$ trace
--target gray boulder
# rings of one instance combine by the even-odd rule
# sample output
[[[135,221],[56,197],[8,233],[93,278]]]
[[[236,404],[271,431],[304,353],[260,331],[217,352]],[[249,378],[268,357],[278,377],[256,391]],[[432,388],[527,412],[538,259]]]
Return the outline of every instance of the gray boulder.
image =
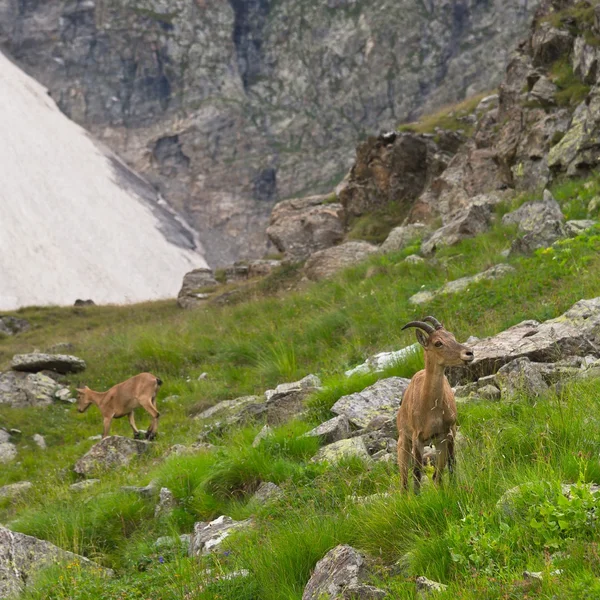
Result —
[[[362,241],[350,241],[333,247],[313,253],[306,262],[303,271],[307,278],[313,281],[318,281],[329,278],[339,271],[347,267],[353,266],[362,262],[369,256],[378,252],[378,247],[372,244]]]
[[[5,486],[0,487],[0,498],[15,498],[21,495],[29,490],[33,487],[32,483],[28,481],[22,481],[16,483],[4,485]]]
[[[286,422],[301,415],[305,409],[304,401],[310,395],[317,391],[321,388],[321,380],[316,376],[311,374],[298,381],[280,384],[273,390],[267,390],[265,393],[266,402],[265,406],[268,423],[272,425]]]
[[[38,434],[33,434],[32,438],[34,442],[39,448],[43,450],[47,449],[47,445],[45,439],[42,435]]]
[[[302,600],[336,600],[341,597],[345,589],[351,586],[360,584],[365,574],[366,566],[364,557],[355,549],[347,545],[340,545],[329,551],[317,564],[303,592]]]
[[[574,41],[573,37],[566,31],[553,27],[551,22],[539,22],[531,37],[531,46],[534,66],[549,66],[561,57],[569,54]]]
[[[149,441],[132,439],[119,436],[110,436],[103,439],[92,447],[82,458],[77,461],[74,467],[74,471],[81,475],[88,476],[101,471],[129,464],[132,459],[145,453],[149,450],[150,445]]]
[[[265,399],[257,396],[246,396],[231,400],[227,400],[220,402],[204,411],[195,417],[196,420],[207,421],[204,428],[201,438],[211,432],[221,432],[232,427],[248,422],[265,414],[267,408]]]
[[[250,502],[261,505],[267,504],[282,497],[283,495],[283,490],[273,482],[262,482],[251,498]]]
[[[177,501],[175,497],[171,491],[165,487],[161,487],[159,494],[159,499],[157,504],[155,508],[154,517],[156,518],[167,515],[178,505]]]
[[[343,439],[325,446],[321,448],[317,454],[310,460],[315,463],[324,462],[334,464],[345,458],[358,458],[367,461],[371,458],[364,441],[360,436],[355,438]]]
[[[0,334],[3,334],[9,336],[15,335],[29,330],[30,326],[29,322],[25,320],[16,317],[8,316],[0,316]]]
[[[4,429],[0,429],[0,443],[2,443],[9,442],[11,437],[10,433]]]
[[[490,228],[492,217],[491,205],[486,203],[482,204],[475,203],[470,206],[457,212],[455,216],[445,225],[436,231],[427,239],[421,244],[421,252],[426,256],[433,254],[436,249],[445,246],[451,246],[456,244],[462,240],[485,232]]]
[[[496,376],[502,390],[502,394],[506,397],[510,397],[520,392],[534,397],[539,396],[549,389],[543,377],[542,372],[537,363],[533,363],[526,357],[521,357],[510,362],[499,369]]]
[[[530,93],[531,98],[539,102],[544,106],[551,106],[556,104],[555,96],[558,89],[556,85],[545,76],[541,76],[534,85]]]
[[[380,252],[387,253],[400,251],[425,235],[430,230],[427,226],[421,223],[415,223],[394,228],[380,247]]]
[[[344,415],[340,415],[325,422],[303,435],[303,437],[319,437],[323,444],[330,444],[349,437],[350,433],[350,424],[347,417]]]
[[[396,415],[404,392],[410,381],[409,379],[398,377],[392,377],[380,380],[371,386],[359,392],[341,397],[332,407],[332,413],[339,415],[345,415],[352,424],[360,428],[366,427],[376,416],[383,415],[390,419]]]
[[[566,237],[565,219],[560,207],[549,191],[545,189],[542,201],[532,201],[524,204],[513,212],[504,215],[502,223],[506,225],[517,225],[519,234],[524,234],[515,240],[511,246],[510,254],[519,253],[530,253],[539,248],[544,248],[550,246],[559,239]]]
[[[64,387],[53,379],[41,373],[29,373],[13,371],[9,371],[4,373],[0,373],[0,404],[5,404],[17,408],[36,406],[45,406],[51,404],[54,400],[59,399],[57,395],[70,395],[68,388]]]
[[[475,358],[468,368],[454,369],[447,370],[452,382],[470,381],[495,373],[504,365],[518,358],[525,357],[533,362],[551,363],[569,356],[598,356],[600,352],[600,298],[578,301],[564,314],[541,324],[536,321],[525,321],[506,330],[497,335],[476,341],[471,345]]]
[[[9,442],[0,443],[0,464],[5,464],[10,462],[16,458],[17,454],[17,448],[13,443]]]
[[[588,219],[582,220],[571,220],[566,222],[565,227],[566,234],[570,237],[574,237],[595,226],[598,222],[594,220]]]
[[[481,398],[485,400],[496,401],[501,399],[502,393],[500,389],[494,385],[486,385],[479,388],[476,394]]]
[[[71,355],[57,354],[31,353],[27,354],[15,355],[11,362],[11,368],[16,371],[21,371],[33,373],[37,373],[44,370],[55,371],[62,374],[71,373],[77,373],[85,370],[86,366],[85,361],[77,357]]]
[[[203,554],[207,554],[218,550],[222,543],[232,532],[242,530],[251,526],[252,523],[250,519],[242,521],[235,521],[229,517],[225,516],[221,516],[210,522],[199,522],[195,523],[190,542],[190,556],[197,556]]]
[[[85,568],[93,567],[96,571],[107,576],[112,575],[112,571],[103,568],[84,557],[61,549],[46,541],[37,538],[12,531],[0,525],[0,598],[9,598],[15,597],[22,593],[34,574],[45,567],[53,566],[57,563],[76,563]]]
[[[284,253],[288,259],[295,261],[302,261],[315,252],[333,246],[342,241],[344,234],[344,227],[345,213],[342,205],[336,202],[329,202],[329,196],[313,196],[311,197],[288,200],[278,203],[273,209],[267,231],[267,236],[280,252]]]
[[[206,294],[202,292],[207,288],[218,286],[218,282],[215,280],[212,269],[207,268],[198,268],[187,273],[184,277],[181,288],[178,294],[177,302],[178,306],[184,309],[192,309],[201,304],[206,298]]]
[[[344,600],[377,600],[389,597],[386,591],[370,585],[362,584],[352,584],[344,588],[341,597]]]

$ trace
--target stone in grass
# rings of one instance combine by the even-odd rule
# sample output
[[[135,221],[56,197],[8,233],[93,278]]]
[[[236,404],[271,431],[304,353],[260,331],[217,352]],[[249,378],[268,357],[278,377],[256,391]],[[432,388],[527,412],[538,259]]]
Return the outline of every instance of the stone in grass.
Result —
[[[34,434],[32,438],[34,442],[40,449],[44,450],[48,447],[47,446],[45,439],[42,435],[38,434]]]
[[[177,501],[175,497],[171,491],[165,487],[161,487],[159,494],[159,500],[155,508],[154,517],[156,518],[164,516],[170,514],[177,505]]]
[[[305,434],[301,437],[319,437],[323,444],[330,444],[349,437],[350,433],[350,425],[348,419],[345,415],[340,415],[323,423]]]
[[[127,438],[120,436],[110,436],[103,439],[92,447],[82,458],[78,460],[74,467],[75,472],[81,475],[88,476],[95,472],[129,464],[132,459],[148,451],[150,446],[149,442],[142,440],[138,440]]]
[[[302,595],[302,600],[333,600],[339,598],[346,587],[360,583],[365,571],[365,559],[357,550],[347,545],[340,545],[329,551],[322,559],[318,561]]]
[[[328,445],[321,448],[315,456],[311,460],[311,462],[326,462],[334,464],[345,458],[359,458],[366,461],[371,459],[364,441],[360,436],[355,438],[345,439]]]
[[[252,447],[257,448],[261,444],[263,440],[273,435],[273,429],[268,425],[264,425],[262,429],[259,432],[254,439],[252,443]]]
[[[438,582],[433,581],[423,576],[421,576],[416,578],[416,584],[417,598],[422,599],[428,598],[436,593],[445,591],[447,588],[447,586]]]
[[[10,442],[0,443],[0,464],[6,463],[10,462],[16,458],[17,454],[17,449],[15,445]]]
[[[5,486],[0,487],[0,498],[13,498],[17,497],[31,489],[33,485],[30,481],[22,481],[16,483],[4,485]]]
[[[94,486],[101,482],[99,479],[90,479],[72,484],[68,487],[73,491],[81,491]]]
[[[249,519],[242,521],[235,521],[229,517],[223,515],[210,522],[199,522],[195,523],[190,543],[190,547],[189,551],[191,556],[197,556],[203,554],[207,554],[218,550],[225,539],[234,531],[241,530],[250,527],[253,522]]]
[[[358,584],[352,584],[344,588],[341,597],[344,600],[377,600],[384,599],[389,597],[386,591],[376,587],[369,585],[357,583]]]
[[[271,482],[262,482],[249,501],[262,505],[263,505],[283,497],[283,490],[275,484]]]
[[[501,399],[501,392],[496,386],[492,385],[486,385],[478,389],[477,394],[480,397],[487,400],[495,401]]]

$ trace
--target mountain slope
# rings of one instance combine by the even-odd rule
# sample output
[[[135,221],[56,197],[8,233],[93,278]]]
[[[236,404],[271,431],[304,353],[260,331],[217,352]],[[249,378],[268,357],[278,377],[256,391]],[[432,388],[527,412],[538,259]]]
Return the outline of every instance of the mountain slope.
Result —
[[[227,264],[240,257],[261,254],[266,249],[265,227],[274,202],[307,193],[328,192],[351,165],[354,144],[366,135],[390,129],[426,110],[496,86],[499,82],[510,51],[525,32],[538,0],[374,0],[330,0],[326,2],[249,0],[228,2],[137,0],[133,2],[83,2],[52,0],[43,3],[0,0],[0,43],[49,89],[63,111],[125,158],[132,167],[158,185],[168,201],[181,211],[201,234],[212,266]]]
[[[3,133],[0,148],[0,202],[2,209],[0,225],[0,309],[5,310],[32,304],[72,304],[76,298],[91,298],[98,303],[122,303],[176,296],[184,273],[205,264],[193,233],[161,199],[149,185],[126,167],[119,158],[100,146],[82,129],[73,123],[60,112],[44,88],[0,54],[0,129]]]

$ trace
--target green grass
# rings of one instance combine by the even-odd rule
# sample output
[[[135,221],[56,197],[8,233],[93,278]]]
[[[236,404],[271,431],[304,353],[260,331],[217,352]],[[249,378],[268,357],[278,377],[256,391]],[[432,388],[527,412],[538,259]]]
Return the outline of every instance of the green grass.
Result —
[[[555,97],[556,101],[559,106],[576,106],[582,102],[587,96],[590,90],[589,86],[585,84],[574,74],[570,58],[566,57],[558,60],[551,68],[551,78],[558,88]]]
[[[0,485],[29,478],[35,486],[16,501],[0,500],[0,521],[14,529],[47,539],[116,570],[112,580],[74,563],[68,569],[43,571],[24,596],[32,600],[231,598],[266,600],[299,599],[315,562],[336,544],[348,542],[374,558],[370,581],[388,589],[394,598],[413,598],[415,577],[422,574],[449,584],[447,598],[570,598],[593,597],[600,566],[596,526],[581,526],[598,501],[581,490],[579,501],[566,507],[557,493],[559,482],[600,481],[599,380],[570,385],[562,396],[460,404],[459,420],[464,440],[459,448],[457,481],[440,491],[426,484],[420,497],[401,495],[394,465],[347,460],[334,467],[311,463],[319,442],[299,436],[331,414],[329,408],[342,395],[352,393],[390,375],[410,376],[423,366],[420,352],[381,373],[344,378],[343,373],[373,353],[411,345],[415,334],[400,331],[405,322],[433,313],[463,340],[470,335],[488,336],[525,319],[543,320],[557,316],[581,298],[600,296],[600,227],[531,256],[508,259],[516,272],[499,280],[481,282],[456,295],[437,298],[421,309],[408,304],[410,295],[507,260],[500,253],[510,246],[515,231],[498,224],[503,212],[530,198],[524,196],[498,209],[498,222],[488,233],[438,252],[435,262],[409,266],[402,259],[414,250],[374,257],[326,282],[302,285],[294,292],[254,287],[243,303],[181,312],[173,301],[126,307],[32,308],[17,312],[33,323],[30,332],[0,340],[4,366],[14,353],[69,340],[88,364],[86,372],[70,378],[70,384],[103,389],[141,370],[152,370],[164,380],[158,400],[161,416],[159,435],[149,454],[125,468],[103,474],[97,487],[74,493],[68,486],[76,480],[71,466],[94,442],[86,438],[100,432],[101,418],[94,406],[83,415],[59,404],[39,409],[13,409],[0,405],[0,425],[21,429],[18,460],[0,470]],[[194,442],[205,424],[191,417],[215,402],[268,389],[312,372],[320,375],[325,388],[309,398],[306,419],[277,427],[273,435],[255,448],[251,447],[261,422],[211,437],[216,449],[165,458],[169,446]],[[222,514],[238,519],[253,517],[254,528],[229,538],[223,551],[206,558],[189,558],[180,547],[157,549],[156,538],[192,532],[193,524]],[[600,190],[596,175],[588,180],[559,182],[552,191],[569,218],[586,218],[588,203]],[[154,501],[120,490],[123,485],[144,485],[152,480],[171,489],[179,505],[170,515],[154,518]],[[495,504],[507,489],[533,481],[511,515],[499,513]],[[263,507],[250,499],[261,481],[275,481],[285,496]],[[523,581],[523,569],[546,571],[548,575],[543,584]],[[42,454],[30,440],[34,433],[45,434],[49,448]],[[247,568],[249,576],[217,581],[215,575]],[[130,436],[128,422],[114,421],[112,433]],[[349,497],[386,493],[371,503],[358,504]],[[276,275],[297,287],[297,269]],[[147,426],[148,417],[139,415],[140,427]],[[564,576],[549,575],[556,568],[564,569]]]

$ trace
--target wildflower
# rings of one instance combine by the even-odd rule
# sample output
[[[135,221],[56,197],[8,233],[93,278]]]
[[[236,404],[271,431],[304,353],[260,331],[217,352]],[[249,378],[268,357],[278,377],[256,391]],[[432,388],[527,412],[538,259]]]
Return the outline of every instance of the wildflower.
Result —
[[[159,556],[158,559],[159,563],[162,564],[165,562],[164,558],[161,556]]]

